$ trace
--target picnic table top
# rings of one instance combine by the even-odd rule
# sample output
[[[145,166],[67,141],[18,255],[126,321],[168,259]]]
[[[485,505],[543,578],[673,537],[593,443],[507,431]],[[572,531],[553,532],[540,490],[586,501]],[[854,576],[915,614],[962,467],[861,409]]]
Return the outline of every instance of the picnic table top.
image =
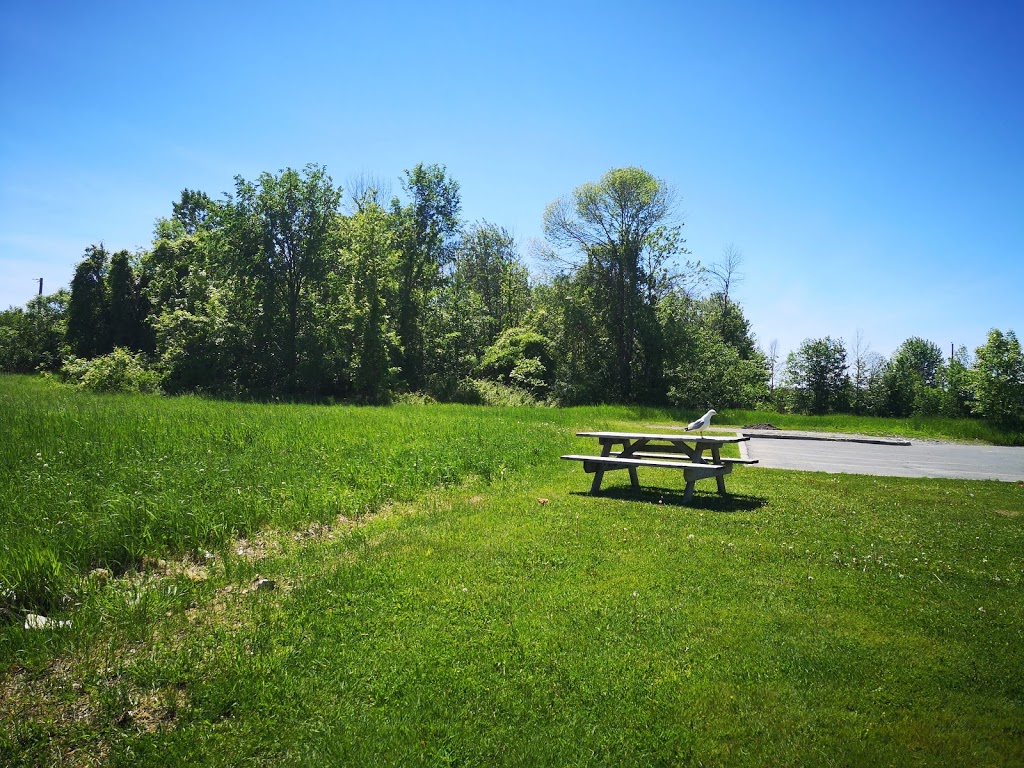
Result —
[[[737,435],[733,436],[702,436],[696,433],[657,434],[647,433],[601,431],[576,432],[579,437],[594,437],[600,439],[605,438],[637,440],[641,439],[680,442],[695,442],[707,444],[720,444],[737,443],[747,441],[749,437]]]

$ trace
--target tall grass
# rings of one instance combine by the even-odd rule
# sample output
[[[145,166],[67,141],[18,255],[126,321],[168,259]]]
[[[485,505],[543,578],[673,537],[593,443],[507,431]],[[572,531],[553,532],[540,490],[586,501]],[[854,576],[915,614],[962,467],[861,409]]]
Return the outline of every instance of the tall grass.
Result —
[[[267,526],[289,528],[302,524],[364,515],[390,502],[409,499],[426,488],[460,483],[472,476],[488,480],[558,454],[551,444],[566,437],[551,421],[552,412],[535,409],[494,409],[453,406],[371,408],[246,404],[141,395],[96,396],[32,377],[0,377],[0,577],[7,602],[42,608],[59,598],[62,585],[90,568],[103,567],[117,572],[136,566],[144,556],[202,552]]]

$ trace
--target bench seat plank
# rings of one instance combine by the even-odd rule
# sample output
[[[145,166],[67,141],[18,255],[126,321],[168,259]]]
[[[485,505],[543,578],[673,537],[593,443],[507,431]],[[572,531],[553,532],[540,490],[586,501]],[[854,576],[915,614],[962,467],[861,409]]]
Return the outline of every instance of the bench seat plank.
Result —
[[[635,433],[596,431],[582,431],[575,434],[580,437],[589,437],[620,442],[624,439],[632,440],[643,439],[650,441],[683,442],[699,442],[707,444],[724,444],[744,442],[749,441],[749,437],[745,436],[699,435],[695,433],[664,434],[660,433]]]
[[[606,457],[591,455],[562,455],[562,459],[588,462],[598,464],[615,465],[621,468],[632,466],[643,466],[682,469],[692,468],[720,470],[724,469],[724,464],[699,463],[674,460],[664,460],[649,458],[637,458],[621,457],[617,455],[611,455]]]
[[[662,459],[671,460],[675,458],[672,452],[662,452],[659,446],[658,452],[638,451],[630,454],[631,457],[647,458],[652,459]],[[725,464],[756,464],[760,461],[756,459],[730,458],[721,458],[718,463]],[[612,452],[610,456],[619,456],[620,452]]]

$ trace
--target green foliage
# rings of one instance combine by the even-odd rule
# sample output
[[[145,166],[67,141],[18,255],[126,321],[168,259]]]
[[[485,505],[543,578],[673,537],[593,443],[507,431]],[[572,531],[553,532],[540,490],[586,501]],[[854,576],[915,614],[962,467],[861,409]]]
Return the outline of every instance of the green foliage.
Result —
[[[936,415],[942,410],[941,388],[945,372],[942,353],[938,346],[917,336],[908,339],[897,349],[883,371],[880,384],[884,393],[883,414],[904,418],[913,414]]]
[[[352,325],[351,376],[354,395],[361,401],[380,404],[390,400],[398,370],[393,361],[398,357],[398,342],[392,320],[387,313],[388,300],[395,296],[394,272],[400,255],[396,236],[385,213],[375,202],[365,201],[357,213],[345,222],[342,235],[343,249],[351,266],[351,321]]]
[[[551,340],[554,365],[552,395],[562,405],[606,402],[610,399],[607,362],[612,352],[605,325],[595,311],[594,285],[587,280],[588,268],[585,264],[575,275],[558,275],[550,283],[538,285],[534,291],[535,312],[530,317],[529,324],[542,336]]]
[[[669,403],[688,409],[728,408],[752,405],[767,396],[768,368],[764,356],[756,350],[748,323],[739,307],[730,302],[727,322],[723,322],[721,298],[717,297],[695,300],[679,295],[670,295],[663,299],[659,307],[668,355],[666,366]]]
[[[232,362],[229,348],[225,341],[231,331],[219,292],[211,287],[211,291],[199,314],[185,309],[178,309],[161,314],[154,320],[154,328],[158,342],[159,367],[163,372],[165,389],[171,393],[194,392],[230,392]]]
[[[53,372],[60,368],[66,349],[65,339],[66,335],[67,307],[70,295],[67,291],[63,290],[47,296],[38,296],[29,301],[25,309],[11,308],[0,313],[0,372],[13,373],[29,373],[37,371]]]
[[[62,378],[81,389],[104,393],[150,393],[159,391],[160,375],[148,367],[143,354],[133,354],[123,347],[116,347],[113,351],[107,354],[89,359],[70,357],[65,361],[61,371]]]
[[[206,193],[200,191],[185,189],[181,195],[180,201],[172,204],[173,218],[182,228],[185,235],[194,235],[208,226],[216,209],[216,205]]]
[[[457,231],[461,202],[458,183],[447,177],[444,166],[419,164],[405,172],[403,186],[410,200],[404,205],[398,199],[392,200],[392,220],[400,242],[400,258],[397,270],[397,331],[401,354],[401,372],[407,387],[420,390],[426,384],[427,342],[424,336],[424,319],[441,280],[442,271],[451,259],[454,238]]]
[[[485,222],[470,225],[463,234],[455,250],[455,283],[464,286],[480,297],[485,336],[484,344],[491,344],[499,333],[523,323],[530,305],[530,291],[528,270],[519,258],[513,237],[504,229]]]
[[[971,366],[966,348],[961,346],[945,371],[945,378],[940,409],[941,415],[953,418],[968,417],[971,413],[971,403],[974,396],[971,390]]]
[[[758,352],[753,332],[750,323],[737,303],[719,294],[713,294],[697,303],[695,308],[700,320],[701,325],[713,331],[722,342],[735,350],[739,359],[760,362],[764,355]]]
[[[703,325],[692,330],[685,353],[677,361],[676,367],[669,371],[669,400],[673,405],[689,409],[732,408],[757,402],[767,394],[767,373],[762,360],[743,360],[736,348],[728,344],[713,330]]]
[[[290,168],[277,175],[264,172],[255,183],[236,177],[235,197],[224,206],[226,232],[236,260],[232,270],[249,290],[238,297],[239,327],[251,332],[245,346],[255,348],[248,371],[257,387],[290,393],[322,390],[329,379],[322,338],[315,323],[320,290],[332,266],[335,250],[338,211],[342,194],[322,167],[311,163],[301,173]]]
[[[986,343],[976,350],[976,362],[970,378],[975,398],[973,405],[975,412],[998,425],[1013,428],[1024,426],[1024,355],[1019,341],[1012,330],[1004,334],[997,329],[992,329],[989,334]]]
[[[122,347],[139,350],[141,346],[142,323],[140,317],[140,302],[134,274],[130,262],[130,254],[126,251],[119,251],[111,257],[107,278],[107,294],[109,298],[108,319],[110,330],[111,343],[116,347]]]
[[[943,370],[944,360],[941,350],[936,344],[918,337],[911,337],[903,342],[893,355],[892,360],[905,364],[914,374],[916,378],[928,387],[935,387],[940,384],[941,376]]]
[[[535,395],[541,395],[550,387],[553,371],[551,342],[541,334],[527,328],[518,327],[508,329],[500,334],[493,345],[486,350],[480,362],[479,369],[482,374],[505,384],[521,388]]]
[[[66,351],[86,359],[106,354],[116,346],[150,355],[167,391],[385,404],[398,395],[479,402],[472,378],[482,377],[561,405],[613,402],[676,405],[687,408],[751,406],[771,400],[778,408],[822,413],[849,408],[861,415],[994,414],[991,394],[975,403],[986,373],[973,371],[965,350],[947,366],[937,346],[917,337],[906,340],[889,362],[857,345],[850,379],[828,359],[845,352],[841,340],[793,353],[787,386],[774,388],[778,349],[768,358],[759,350],[749,321],[730,293],[743,255],[729,245],[725,263],[706,269],[682,259],[688,254],[669,185],[640,168],[618,168],[547,206],[544,233],[557,252],[542,246],[540,254],[557,267],[534,285],[509,231],[484,221],[460,228],[461,190],[443,166],[418,164],[404,173],[403,195],[384,207],[379,191],[367,186],[342,213],[340,192],[321,165],[235,179],[235,192],[216,201],[201,191],[184,189],[169,218],[158,220],[152,249],[135,257],[122,250],[110,257],[102,245],[89,247],[75,272],[69,297],[0,312],[0,371],[59,370]],[[519,350],[511,333],[533,332],[546,340],[542,354]],[[718,289],[702,298],[700,293],[710,278]]]
[[[590,389],[602,392],[602,399],[620,402],[649,402],[663,395],[660,328],[656,320],[657,300],[670,288],[665,266],[677,255],[685,254],[679,226],[672,224],[673,193],[667,184],[641,169],[631,167],[610,170],[597,182],[582,184],[570,197],[551,202],[544,214],[544,231],[548,239],[557,246],[578,254],[584,260],[572,271],[572,280],[578,284],[575,297],[599,332],[587,338],[595,343],[590,352],[602,365],[601,384]]]
[[[827,337],[820,339],[806,339],[796,352],[790,354],[786,366],[786,382],[793,388],[796,409],[814,414],[826,414],[844,410],[848,404],[849,379],[847,373],[846,349],[842,341]]]
[[[449,395],[451,401],[471,405],[506,408],[507,407],[535,407],[541,404],[531,389],[487,379],[465,379],[458,384]]]
[[[854,348],[850,379],[850,410],[855,415],[881,414],[885,412],[883,377],[888,364],[885,358],[878,354],[870,351],[858,334]]]
[[[66,331],[68,342],[74,354],[83,357],[90,357],[108,352],[112,349],[109,324],[107,291],[105,283],[108,265],[108,254],[102,244],[86,247],[85,257],[77,266],[71,284]]]

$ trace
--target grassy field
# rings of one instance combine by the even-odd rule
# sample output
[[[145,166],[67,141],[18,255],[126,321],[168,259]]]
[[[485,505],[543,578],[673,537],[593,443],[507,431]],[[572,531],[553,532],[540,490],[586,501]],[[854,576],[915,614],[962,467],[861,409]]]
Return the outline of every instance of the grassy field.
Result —
[[[0,564],[7,620],[0,624],[0,764],[21,765],[1019,765],[1024,759],[1024,487],[1008,483],[875,478],[741,468],[728,478],[730,497],[720,498],[703,482],[691,506],[679,505],[683,482],[673,472],[643,472],[644,491],[634,494],[620,472],[606,477],[607,492],[594,499],[579,465],[555,460],[560,453],[593,451],[574,430],[678,423],[683,414],[628,409],[512,410],[428,406],[376,409],[241,405],[187,399],[93,397],[32,379],[0,378]],[[29,608],[72,622],[71,628],[28,631],[20,623]]]

